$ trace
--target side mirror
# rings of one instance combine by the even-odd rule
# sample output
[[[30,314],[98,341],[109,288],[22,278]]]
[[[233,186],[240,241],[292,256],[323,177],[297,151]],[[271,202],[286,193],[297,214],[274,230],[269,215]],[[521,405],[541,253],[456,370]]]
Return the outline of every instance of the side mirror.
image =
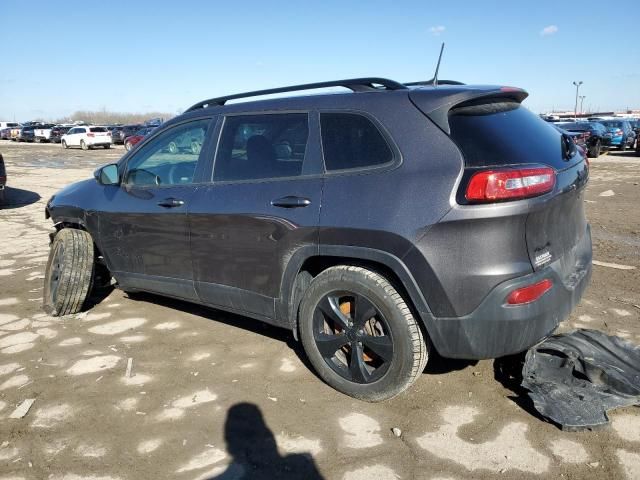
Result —
[[[119,183],[118,167],[117,164],[108,164],[94,171],[94,175],[95,179],[102,185],[118,185]]]

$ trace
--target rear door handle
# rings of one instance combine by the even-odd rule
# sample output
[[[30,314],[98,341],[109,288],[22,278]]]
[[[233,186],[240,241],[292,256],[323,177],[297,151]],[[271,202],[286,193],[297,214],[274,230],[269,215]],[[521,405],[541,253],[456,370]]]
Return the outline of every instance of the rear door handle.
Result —
[[[179,207],[184,205],[184,201],[179,199],[169,197],[157,203],[160,206],[166,208],[172,208]]]
[[[311,204],[311,202],[308,198],[293,196],[286,196],[271,201],[271,205],[276,207],[287,208],[296,208],[305,207]]]

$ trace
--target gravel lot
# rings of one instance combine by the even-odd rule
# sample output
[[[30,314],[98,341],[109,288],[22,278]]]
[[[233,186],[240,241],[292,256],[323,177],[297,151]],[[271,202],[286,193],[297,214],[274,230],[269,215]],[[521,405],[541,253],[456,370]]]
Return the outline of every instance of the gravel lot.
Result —
[[[42,285],[51,225],[43,216],[45,201],[62,186],[89,176],[95,167],[118,160],[123,148],[101,151],[64,150],[58,145],[19,144],[1,141],[0,150],[6,161],[9,179],[8,206],[0,210],[0,479],[208,479],[263,478],[371,480],[428,479],[529,478],[565,478],[569,479],[640,478],[640,408],[619,409],[611,414],[611,427],[595,432],[567,433],[535,417],[510,380],[495,373],[497,361],[455,362],[434,358],[412,389],[394,400],[381,404],[365,404],[346,397],[323,384],[307,366],[303,353],[289,333],[249,319],[150,295],[130,297],[115,289],[89,312],[63,318],[48,317],[41,310]],[[640,342],[640,160],[631,153],[612,152],[592,162],[591,178],[586,197],[596,260],[638,267],[628,271],[594,265],[593,281],[580,305],[560,328],[593,328]],[[24,399],[36,399],[24,419],[8,418]],[[394,426],[402,431],[400,438],[391,433]]]

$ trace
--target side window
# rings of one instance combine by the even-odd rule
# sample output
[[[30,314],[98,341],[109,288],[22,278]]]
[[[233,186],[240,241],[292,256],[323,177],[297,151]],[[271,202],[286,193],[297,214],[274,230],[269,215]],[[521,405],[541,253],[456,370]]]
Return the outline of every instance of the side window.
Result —
[[[210,120],[199,120],[173,127],[158,136],[135,152],[128,162],[125,177],[125,183],[129,185],[169,185],[188,184],[192,183],[198,159],[203,145]]]
[[[234,181],[293,177],[301,175],[308,138],[308,115],[304,113],[292,113],[288,114],[271,114],[232,116],[226,117],[214,166],[214,181]]]
[[[321,133],[325,167],[327,171],[343,170],[383,165],[393,160],[393,154],[389,146],[379,130],[369,119],[362,115],[349,113],[321,113]]]

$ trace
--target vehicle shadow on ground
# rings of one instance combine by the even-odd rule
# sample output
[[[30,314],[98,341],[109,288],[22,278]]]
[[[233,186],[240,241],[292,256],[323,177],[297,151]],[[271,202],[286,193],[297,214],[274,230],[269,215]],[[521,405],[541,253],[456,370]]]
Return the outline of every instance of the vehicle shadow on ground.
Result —
[[[256,480],[286,479],[323,480],[321,475],[310,453],[298,453],[281,456],[278,451],[275,437],[265,422],[262,413],[257,405],[250,403],[240,403],[231,407],[227,414],[224,433],[227,451],[232,460],[223,472],[207,478],[207,480],[238,480],[242,478]]]
[[[637,157],[640,161],[640,154],[632,150],[621,151],[617,150],[618,151],[611,150],[613,151],[609,151],[608,155],[610,155],[612,159],[613,158],[622,157]]]
[[[462,370],[470,366],[477,365],[478,361],[474,360],[468,360],[445,358],[439,355],[439,353],[433,347],[429,353],[429,357],[427,365],[423,373],[433,375],[440,375],[450,373],[450,372]]]
[[[512,391],[515,395],[509,395],[507,398],[516,404],[525,411],[534,417],[544,422],[549,422],[535,408],[533,402],[529,396],[526,389],[521,386],[523,378],[522,371],[525,360],[526,352],[522,353],[503,357],[494,360],[494,379],[500,383],[507,389]]]
[[[255,319],[183,301],[145,292],[129,292],[128,297],[134,301],[145,301],[181,311],[240,328],[285,343],[297,356],[307,369],[315,375],[318,379],[322,380],[310,363],[303,349],[301,342],[295,340],[289,329],[277,327]],[[476,365],[479,361],[444,358],[439,355],[435,348],[431,348],[427,365],[423,373],[433,375],[440,375],[455,371],[462,370],[470,366]],[[100,302],[96,301],[94,305]]]
[[[18,208],[30,205],[42,199],[38,193],[27,190],[19,189],[11,187],[5,187],[4,192],[4,201],[0,203],[0,210],[5,210]]]
[[[214,321],[246,330],[286,344],[297,356],[302,363],[318,378],[320,378],[315,371],[309,362],[300,343],[294,339],[290,329],[277,327],[261,321],[244,316],[184,301],[161,296],[145,292],[131,292],[127,294],[130,299],[134,301],[144,301],[163,306],[208,319]]]

